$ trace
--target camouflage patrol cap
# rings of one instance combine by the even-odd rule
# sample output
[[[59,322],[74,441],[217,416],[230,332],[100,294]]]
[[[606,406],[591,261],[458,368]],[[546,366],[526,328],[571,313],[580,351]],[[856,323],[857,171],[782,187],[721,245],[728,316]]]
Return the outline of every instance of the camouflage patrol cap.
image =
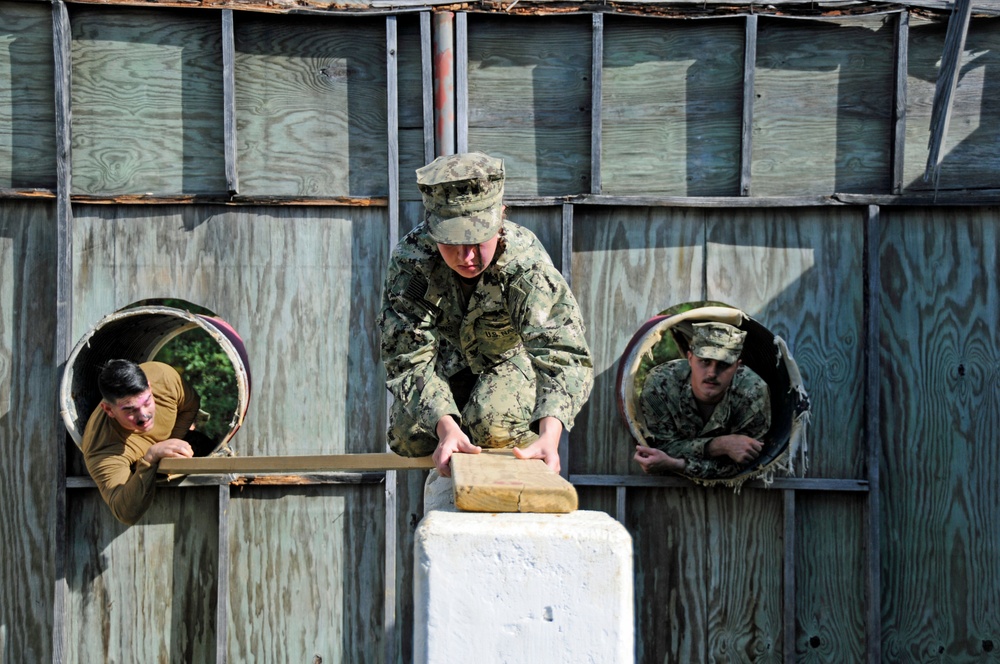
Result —
[[[731,364],[735,363],[740,357],[746,333],[734,326],[719,322],[694,323],[690,347],[693,354],[697,357],[705,359],[712,359]]]
[[[479,244],[490,240],[499,232],[502,216],[502,200],[504,185],[503,161],[479,152],[441,156],[416,171],[416,181],[423,198],[429,234],[434,241],[441,244]]]

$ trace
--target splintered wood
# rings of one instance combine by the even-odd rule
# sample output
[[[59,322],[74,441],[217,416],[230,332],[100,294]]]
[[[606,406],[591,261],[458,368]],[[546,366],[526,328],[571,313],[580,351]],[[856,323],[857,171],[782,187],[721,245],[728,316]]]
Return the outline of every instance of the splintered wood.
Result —
[[[521,460],[514,457],[512,451],[485,451],[479,454],[456,454],[451,457],[451,469],[454,482],[455,505],[459,510],[481,512],[567,513],[577,510],[578,502],[576,490],[568,481],[547,467],[543,461],[537,459]]]

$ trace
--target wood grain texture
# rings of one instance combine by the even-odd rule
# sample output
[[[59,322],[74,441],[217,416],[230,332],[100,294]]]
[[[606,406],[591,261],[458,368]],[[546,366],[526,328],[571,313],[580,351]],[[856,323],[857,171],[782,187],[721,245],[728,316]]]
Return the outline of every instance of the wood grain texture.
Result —
[[[698,210],[677,208],[622,208],[577,206],[574,211],[572,280],[574,293],[580,303],[594,362],[595,384],[588,402],[582,410],[570,435],[570,472],[623,474],[642,471],[631,460],[635,443],[618,413],[615,389],[619,358],[629,340],[642,323],[673,304],[702,298],[704,213]]]
[[[728,488],[706,490],[706,524],[707,534],[705,568],[707,597],[706,601],[707,657],[704,661],[782,662],[782,559],[783,553],[782,520],[782,494],[777,491],[759,491],[735,493]]]
[[[278,23],[270,18],[239,15],[236,19],[236,99],[237,127],[240,137],[238,153],[242,191],[247,194],[331,196],[366,196],[387,195],[387,167],[385,18],[343,18],[333,22],[311,18],[287,18]]]
[[[135,301],[153,298],[179,298],[209,308],[233,326],[244,340],[250,363],[252,390],[247,418],[231,444],[240,456],[356,453],[384,451],[385,387],[378,347],[377,314],[388,249],[386,211],[378,208],[304,208],[102,207],[77,207],[74,223],[74,339],[78,339],[106,314]]]
[[[882,294],[880,318],[883,381],[881,395],[882,614],[883,658],[888,661],[984,661],[997,656],[995,635],[1000,633],[1000,616],[995,609],[1000,601],[1000,531],[996,528],[1000,506],[1000,474],[996,462],[996,432],[1000,424],[1000,333],[996,314],[1000,309],[1000,212],[996,209],[916,209],[882,211],[883,233],[880,248]]]
[[[742,21],[729,19],[697,22],[610,17],[606,19],[602,89],[602,192],[608,194],[739,195],[744,27]]]
[[[518,460],[511,451],[495,452],[484,451],[477,455],[457,454],[452,456],[451,467],[454,484],[454,504],[459,510],[477,512],[565,513],[572,512],[578,507],[578,499],[574,487],[558,474],[551,470],[539,459]]]
[[[162,194],[226,192],[224,149],[222,53],[220,20],[217,14],[146,10],[75,7],[70,20],[73,29],[72,60],[73,193],[83,194]]]
[[[468,67],[468,141],[470,150],[481,150],[506,161],[506,195],[560,195],[590,192],[590,134],[591,22],[588,16],[536,19],[471,15],[468,21],[469,38]]]
[[[755,86],[751,191],[753,195],[780,195],[846,193],[884,193],[890,191],[894,67],[893,63],[894,19],[884,14],[831,21],[785,21],[778,19],[759,20]]]
[[[376,453],[328,455],[282,456],[171,458],[162,459],[158,467],[159,473],[188,475],[195,474],[217,474],[291,473],[307,473],[341,471],[427,470],[435,466],[431,457],[403,457],[391,452]]]
[[[811,401],[812,417],[808,431],[810,444],[808,476],[845,479],[865,477],[863,434],[863,400],[857,388],[863,381],[863,256],[864,240],[862,211],[857,209],[809,208],[793,210],[709,211],[706,256],[708,280],[708,298],[740,308],[787,342],[801,372]]]
[[[397,584],[396,601],[396,627],[395,631],[397,660],[388,664],[411,664],[414,660],[413,650],[414,606],[413,602],[414,560],[413,551],[415,531],[424,514],[423,503],[423,492],[427,474],[422,472],[396,473],[397,480],[396,499],[396,580]]]
[[[632,535],[635,565],[636,647],[636,663],[643,664],[675,662],[740,661],[730,656],[709,660],[709,574],[719,554],[709,544],[705,489],[696,487],[689,489],[631,489],[627,495],[627,528]]]
[[[1000,154],[995,148],[1000,138],[1000,64],[1000,19],[973,19],[970,25],[961,59],[958,83],[954,94],[951,118],[943,146],[939,185],[940,189],[970,189],[996,187],[1000,182]],[[933,100],[945,38],[946,23],[927,21],[911,17],[907,84],[906,131],[903,184],[904,190],[925,190],[934,188],[934,183],[922,181],[927,160]]]
[[[8,478],[0,482],[0,527],[5,534],[0,539],[0,661],[48,661],[51,657],[53,614],[45,609],[51,606],[55,581],[53,574],[56,542],[50,536],[55,524],[55,489],[62,469],[53,464],[53,446],[65,440],[66,434],[54,412],[54,396],[58,389],[54,339],[56,332],[56,222],[55,203],[0,202],[0,450],[8,470]]]
[[[867,636],[865,632],[866,599],[863,569],[866,555],[863,536],[864,496],[825,495],[820,493],[797,493],[796,539],[798,544],[795,562],[796,590],[796,632],[794,661],[809,664],[865,661]]]
[[[217,517],[217,487],[191,489],[160,488],[149,511],[136,526],[128,527],[116,521],[96,490],[75,491],[69,505],[67,571],[68,594],[65,617],[67,662],[146,661],[175,661],[210,662],[215,660],[216,573],[218,558]]]
[[[287,490],[245,489],[231,503],[229,549],[232,565],[228,659],[233,662],[381,662],[383,648],[381,642],[383,611],[383,532],[384,490],[379,484],[347,487],[322,487]]]
[[[533,232],[547,251],[556,269],[561,270],[563,266],[561,246],[561,206],[517,206],[508,203],[507,218]]]
[[[56,148],[52,11],[50,6],[17,2],[0,2],[0,188],[54,188],[56,184]]]
[[[416,16],[401,16],[397,19],[399,24],[398,45],[398,92],[399,114],[399,172],[400,198],[406,200],[421,200],[420,193],[416,186],[415,171],[425,164],[424,147],[424,131],[421,48],[421,38],[419,21]]]

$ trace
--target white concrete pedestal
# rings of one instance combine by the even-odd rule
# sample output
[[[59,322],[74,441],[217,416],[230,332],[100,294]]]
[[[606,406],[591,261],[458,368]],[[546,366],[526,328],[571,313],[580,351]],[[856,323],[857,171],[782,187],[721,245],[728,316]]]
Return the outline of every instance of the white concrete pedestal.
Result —
[[[477,513],[432,510],[417,527],[415,542],[414,621],[414,661],[418,664],[448,664],[619,663],[634,662],[632,545],[630,536],[623,526],[603,512],[581,511],[564,514]]]

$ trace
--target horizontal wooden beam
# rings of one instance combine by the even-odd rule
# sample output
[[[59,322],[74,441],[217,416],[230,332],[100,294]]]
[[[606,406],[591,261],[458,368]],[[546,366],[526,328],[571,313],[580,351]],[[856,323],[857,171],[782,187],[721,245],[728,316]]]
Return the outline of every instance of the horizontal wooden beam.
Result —
[[[688,488],[698,486],[691,480],[678,476],[624,475],[570,475],[569,481],[576,486],[635,487],[657,487]],[[804,491],[828,491],[864,493],[868,491],[868,482],[864,480],[815,478],[776,478],[769,485],[760,480],[753,480],[743,483],[742,488],[768,488],[778,490],[790,489]]]
[[[426,470],[434,466],[431,457],[404,457],[391,453],[282,456],[168,458],[160,460],[158,469],[159,473],[183,475],[204,474],[237,474],[244,475],[270,473],[310,473],[340,471]]]

